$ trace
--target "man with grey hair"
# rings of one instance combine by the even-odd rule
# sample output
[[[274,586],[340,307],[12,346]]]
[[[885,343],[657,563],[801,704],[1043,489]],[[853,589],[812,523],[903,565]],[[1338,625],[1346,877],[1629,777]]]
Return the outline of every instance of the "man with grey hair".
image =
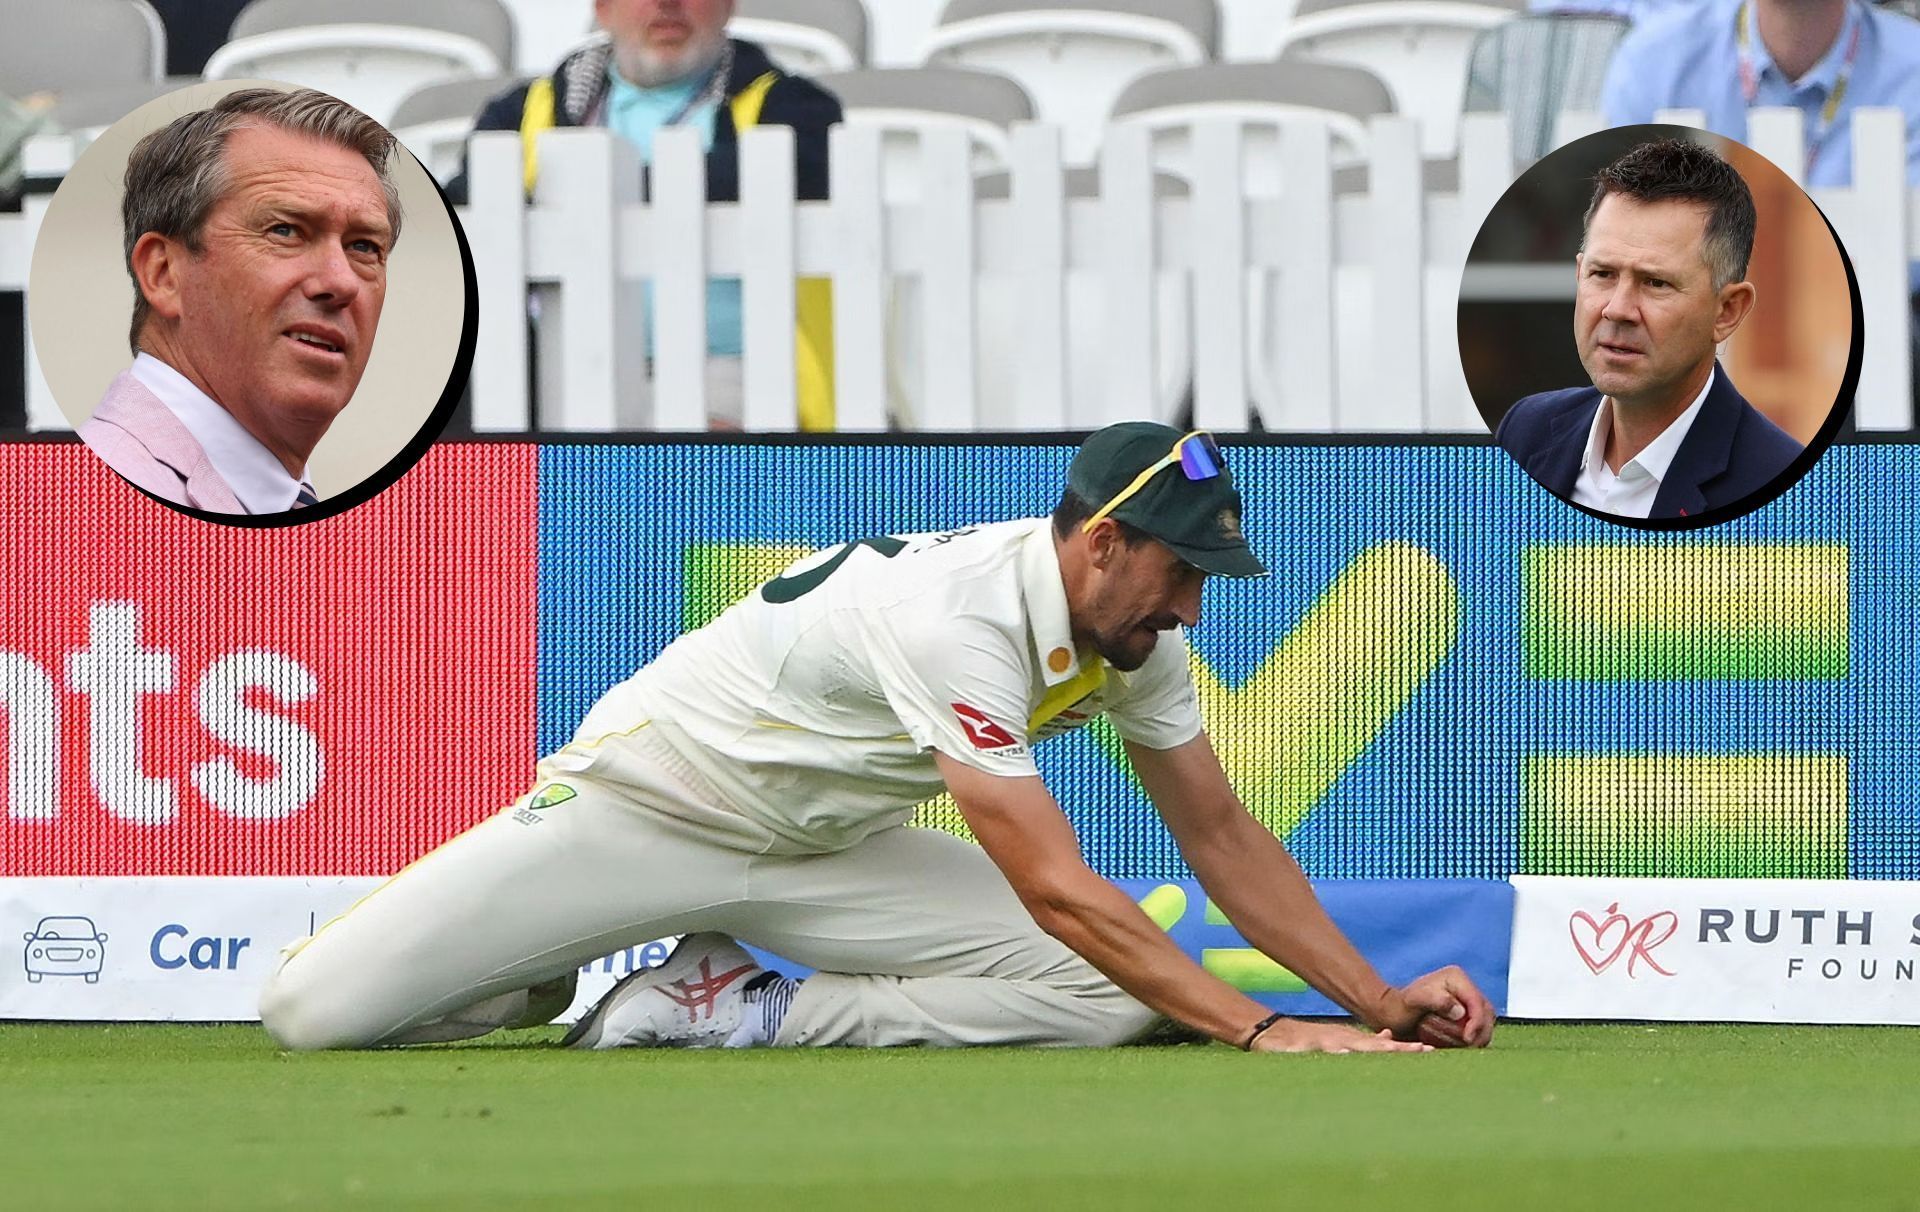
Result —
[[[1597,174],[1578,255],[1574,322],[1577,350],[1593,386],[1537,394],[1517,402],[1498,423],[1497,440],[1543,487],[1592,511],[1631,518],[1680,518],[1732,506],[1764,489],[1795,463],[1803,447],[1743,399],[1715,359],[1715,348],[1739,328],[1755,306],[1756,290],[1745,278],[1757,224],[1751,193],[1739,173],[1716,153],[1689,140],[1659,140],[1636,146]]]
[[[522,138],[524,187],[532,193],[540,174],[540,135],[551,128],[604,127],[633,145],[643,166],[642,190],[648,192],[655,136],[668,127],[696,130],[705,146],[706,198],[711,202],[736,202],[740,195],[740,138],[754,126],[783,125],[793,130],[795,196],[804,201],[828,197],[828,130],[843,119],[840,102],[814,82],[780,69],[759,45],[727,36],[736,0],[593,0],[591,7],[598,34],[565,57],[551,75],[526,82],[489,101],[476,120],[475,131],[517,131]],[[806,430],[833,428],[831,294],[822,279],[800,279],[795,296],[795,372],[799,420]],[[743,287],[738,277],[714,277],[707,283],[707,408],[717,426],[738,427],[743,415]],[[456,205],[467,200],[465,173],[447,186]],[[652,331],[642,336],[652,354]]]
[[[306,470],[310,454],[355,392],[369,357],[385,295],[387,260],[402,223],[398,192],[387,171],[395,140],[380,124],[335,98],[310,90],[245,89],[145,136],[128,159],[122,208],[126,266],[136,288],[130,336],[134,365],[115,379],[80,435],[109,466],[139,488],[168,502],[221,513],[270,514],[318,503]]]

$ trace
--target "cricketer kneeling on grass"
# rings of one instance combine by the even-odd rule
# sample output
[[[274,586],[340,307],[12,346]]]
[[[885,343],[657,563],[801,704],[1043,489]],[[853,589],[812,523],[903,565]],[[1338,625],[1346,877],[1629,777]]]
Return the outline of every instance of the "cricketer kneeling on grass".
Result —
[[[288,947],[260,1002],[265,1028],[287,1048],[343,1048],[451,1040],[548,1020],[570,1004],[580,964],[665,935],[686,935],[666,964],[622,979],[567,1035],[570,1046],[1114,1045],[1138,1038],[1166,1020],[1252,1051],[1376,1051],[1487,1044],[1495,1025],[1491,1005],[1457,966],[1391,988],[1331,922],[1293,858],[1237,800],[1202,728],[1181,627],[1197,624],[1205,577],[1264,575],[1240,528],[1240,499],[1212,437],[1133,421],[1096,432],[1076,455],[1054,517],[850,543],[795,564],[600,698],[568,745],[541,762],[535,788],[515,805],[439,847],[310,937]],[[1086,867],[1071,827],[1038,775],[1030,745],[1103,714],[1110,718],[1140,779],[1196,876],[1248,941],[1348,1010],[1368,1028],[1282,1019],[1194,964],[1124,893]],[[949,789],[980,845],[907,824],[915,805]],[[759,968],[737,939],[818,970],[801,982]]]

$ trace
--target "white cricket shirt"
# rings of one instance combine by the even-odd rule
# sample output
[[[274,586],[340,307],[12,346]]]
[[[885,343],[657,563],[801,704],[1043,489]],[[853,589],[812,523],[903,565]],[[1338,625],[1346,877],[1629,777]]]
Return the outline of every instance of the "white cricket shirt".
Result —
[[[814,553],[704,626],[675,640],[651,663],[598,700],[563,756],[630,738],[649,747],[666,746],[731,809],[805,850],[843,849],[878,829],[907,822],[915,806],[944,790],[933,751],[991,774],[1012,777],[1037,775],[1031,745],[1106,713],[1122,737],[1152,748],[1170,748],[1192,739],[1202,729],[1183,634],[1164,631],[1145,665],[1130,673],[1117,672],[1091,651],[1076,651],[1049,519],[1029,519],[944,533],[871,540]]]
[[[1705,385],[1688,408],[1616,474],[1606,462],[1605,451],[1610,432],[1612,399],[1604,396],[1593,417],[1572,496],[1574,503],[1617,516],[1648,518],[1661,485],[1681,445],[1702,408],[1717,372],[1711,370]]]

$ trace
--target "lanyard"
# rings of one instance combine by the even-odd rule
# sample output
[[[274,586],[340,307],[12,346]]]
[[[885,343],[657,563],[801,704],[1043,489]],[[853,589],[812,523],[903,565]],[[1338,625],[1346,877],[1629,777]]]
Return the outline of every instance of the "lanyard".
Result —
[[[663,122],[662,126],[674,126],[680,124],[694,109],[707,102],[717,102],[723,99],[733,60],[731,42],[723,44],[722,54],[708,74],[700,89]]]
[[[1853,14],[1853,26],[1845,54],[1834,83],[1822,108],[1818,125],[1810,134],[1806,159],[1806,171],[1810,175],[1812,167],[1833,128],[1849,87],[1865,21],[1859,14]],[[1742,0],[1736,19],[1739,79],[1745,103],[1750,109],[1757,99],[1759,84],[1751,48],[1755,35],[1753,26],[1757,20],[1751,0]]]
[[[704,104],[724,101],[734,61],[733,45],[729,41],[723,43],[721,54],[697,90],[670,115],[659,124],[664,128],[679,125],[696,109]],[[612,89],[607,88],[602,90],[588,118],[589,124],[605,122]],[[615,70],[609,56],[609,64],[606,70],[609,74]]]

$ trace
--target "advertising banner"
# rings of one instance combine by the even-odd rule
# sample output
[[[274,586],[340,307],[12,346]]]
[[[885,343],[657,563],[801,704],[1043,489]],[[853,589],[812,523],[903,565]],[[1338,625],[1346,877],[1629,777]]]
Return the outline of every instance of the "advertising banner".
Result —
[[[1240,795],[1317,879],[1503,879],[1513,874],[1723,878],[1920,878],[1920,647],[1910,641],[1920,577],[1920,528],[1901,524],[1920,485],[1920,448],[1906,444],[1835,446],[1794,489],[1751,515],[1704,532],[1636,532],[1565,507],[1490,445],[1414,445],[1398,438],[1378,445],[1229,444],[1225,457],[1245,498],[1244,530],[1272,577],[1208,582],[1190,648],[1208,733]],[[1057,503],[1074,445],[1053,439],[1031,444],[553,445],[541,450],[540,747],[563,745],[598,694],[804,552],[862,538],[1045,514]],[[1192,875],[1128,771],[1116,736],[1100,724],[1037,746],[1036,759],[1096,870],[1112,878],[1181,880]],[[951,804],[934,803],[921,819],[962,832]]]
[[[1402,984],[1449,964],[1460,965],[1500,1011],[1507,999],[1513,890],[1506,881],[1401,881],[1337,880],[1317,883],[1314,890],[1332,918],[1390,984]],[[1306,982],[1250,945],[1195,880],[1163,881],[1124,879],[1115,882],[1203,969],[1267,1007],[1295,1016],[1341,1016],[1347,1012],[1307,986]],[[760,962],[791,976],[804,976],[812,970],[756,948],[750,948]],[[634,961],[624,954],[583,969],[583,984],[605,969],[633,970]],[[665,958],[665,941],[640,951],[640,966],[653,966]]]
[[[1696,880],[1517,877],[1509,1012],[1517,1017],[1829,1023],[1920,1024],[1920,881]]]
[[[312,933],[383,882],[377,878],[143,877],[23,877],[0,880],[0,940],[20,939],[0,955],[0,1019],[203,1021],[256,1021],[259,994],[285,945]],[[1513,895],[1504,881],[1332,881],[1317,889],[1328,911],[1389,981],[1399,984],[1449,963],[1461,964],[1498,1008],[1505,1003]],[[1121,881],[1121,886],[1201,966],[1255,1000],[1290,1014],[1316,1015],[1344,1013],[1294,975],[1247,945],[1225,916],[1193,882]],[[665,962],[675,939],[645,940],[582,966],[575,1001],[556,1021],[572,1022],[626,974]],[[756,952],[762,962],[798,977],[811,971],[768,953]]]
[[[442,446],[378,499],[340,516],[302,527],[253,531],[215,524],[155,506],[77,444],[33,444],[7,449],[0,468],[0,695],[4,697],[6,771],[0,794],[0,875],[385,875],[519,795],[532,775],[534,552],[533,451],[527,446]]]
[[[1317,882],[1316,892],[1332,918],[1390,984],[1402,984],[1448,964],[1460,964],[1499,1011],[1508,998],[1508,942],[1512,929],[1513,889],[1505,881],[1437,880],[1405,881],[1337,880]],[[1307,987],[1305,982],[1249,945],[1195,881],[1118,881],[1181,948],[1207,971],[1268,1007],[1293,1015],[1341,1015],[1346,1011]]]
[[[0,877],[384,877],[525,791],[535,757],[562,745],[599,694],[803,553],[854,539],[1044,514],[1057,502],[1073,442],[1069,441],[444,443],[386,494],[347,515],[288,530],[243,531],[157,510],[73,443],[14,443],[0,464],[0,743]],[[1240,795],[1317,881],[1496,885],[1516,875],[1614,880],[1920,880],[1920,651],[1909,638],[1920,571],[1920,529],[1886,525],[1920,489],[1920,446],[1884,442],[1835,447],[1794,489],[1754,514],[1703,533],[1634,532],[1572,511],[1541,493],[1497,448],[1393,442],[1229,444],[1249,539],[1274,576],[1210,583],[1189,645],[1208,733]],[[1095,870],[1147,901],[1185,898],[1175,938],[1262,997],[1296,997],[1269,969],[1236,967],[1243,942],[1208,909],[1108,727],[1099,723],[1038,746],[1035,757]],[[1506,949],[1507,937],[1447,936],[1443,913],[1335,909],[1384,967],[1425,968]],[[189,945],[216,932],[176,914],[107,932],[108,963],[151,953],[154,931],[179,924]],[[922,808],[921,824],[966,835],[949,799]],[[597,982],[648,962],[645,945],[594,967]],[[41,918],[90,914],[38,905],[12,938],[39,933]],[[1631,908],[1604,901],[1577,907],[1603,923]],[[1901,980],[1898,958],[1868,982]],[[263,936],[220,924],[221,939]]]
[[[135,1020],[224,1021],[257,1019],[258,996],[284,945],[306,935],[382,882],[379,878],[139,877],[26,877],[0,880],[0,1018],[59,1020]]]

